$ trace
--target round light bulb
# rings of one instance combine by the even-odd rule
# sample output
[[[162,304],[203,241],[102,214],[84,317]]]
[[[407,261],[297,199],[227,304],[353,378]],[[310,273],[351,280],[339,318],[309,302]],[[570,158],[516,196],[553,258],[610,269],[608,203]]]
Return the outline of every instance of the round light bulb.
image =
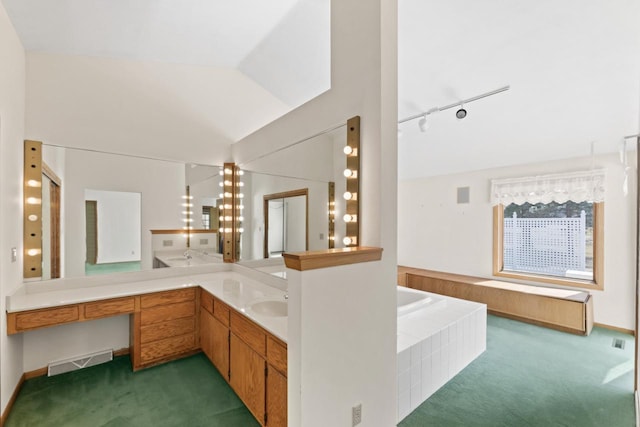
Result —
[[[224,197],[224,193],[219,193],[219,198],[223,198]]]
[[[219,182],[219,186],[222,187],[224,186],[224,183],[223,182]]]
[[[29,249],[27,252],[28,255],[31,256],[35,256],[39,254],[40,252],[40,250],[38,249]]]
[[[352,154],[353,150],[354,149],[350,146],[348,145],[343,148],[343,150],[344,154],[348,155]]]
[[[225,168],[224,171],[225,174],[231,174],[232,172],[232,170],[228,168]]]
[[[344,170],[343,175],[347,178],[351,177],[354,173],[355,172],[348,168]]]
[[[28,220],[33,222],[38,220],[38,216],[34,214],[32,214],[28,216]]]
[[[350,214],[346,214],[343,216],[343,220],[346,222],[351,222],[352,220],[352,216]]]
[[[347,191],[343,194],[343,198],[346,200],[351,200],[353,196],[353,194],[352,193]]]
[[[243,170],[239,170],[238,173],[238,175],[242,176],[243,174],[244,176],[244,171]]]
[[[344,237],[343,242],[344,245],[350,245],[352,243],[352,239],[349,237]]]

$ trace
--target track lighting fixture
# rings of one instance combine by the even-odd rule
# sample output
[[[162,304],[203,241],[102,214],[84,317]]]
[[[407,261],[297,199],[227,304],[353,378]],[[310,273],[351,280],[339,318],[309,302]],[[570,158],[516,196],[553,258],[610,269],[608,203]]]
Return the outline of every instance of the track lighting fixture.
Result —
[[[467,116],[467,111],[464,107],[464,105],[474,101],[506,91],[510,89],[510,86],[505,86],[498,89],[478,95],[474,97],[463,100],[441,107],[435,107],[423,112],[402,119],[398,121],[398,125],[412,120],[419,119],[418,126],[421,132],[425,132],[428,127],[427,115],[457,107],[456,114],[456,118],[461,120]],[[398,128],[398,137],[401,136],[402,131]]]
[[[456,112],[456,118],[460,120],[465,118],[467,116],[467,112],[463,105],[461,104],[459,109]]]
[[[425,115],[419,120],[418,124],[420,131],[424,133],[427,130],[428,126],[427,118],[427,114],[425,112]]]

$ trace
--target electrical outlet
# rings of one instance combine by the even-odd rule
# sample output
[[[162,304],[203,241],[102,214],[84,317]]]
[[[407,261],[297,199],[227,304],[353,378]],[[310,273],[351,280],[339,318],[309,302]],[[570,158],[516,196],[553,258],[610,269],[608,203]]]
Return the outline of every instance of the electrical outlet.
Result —
[[[361,423],[362,419],[362,406],[363,405],[359,404],[353,407],[352,408],[352,427],[354,427]]]

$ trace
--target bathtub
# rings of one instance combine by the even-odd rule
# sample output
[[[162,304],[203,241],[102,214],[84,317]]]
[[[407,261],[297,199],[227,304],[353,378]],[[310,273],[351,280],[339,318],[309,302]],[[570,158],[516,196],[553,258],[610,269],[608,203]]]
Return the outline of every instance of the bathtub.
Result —
[[[398,306],[397,331],[397,421],[399,422],[486,350],[486,305],[398,286],[397,291]]]
[[[442,306],[446,304],[446,299],[414,289],[398,286],[397,289],[397,315],[400,317],[412,312],[425,308],[434,308],[437,306]]]

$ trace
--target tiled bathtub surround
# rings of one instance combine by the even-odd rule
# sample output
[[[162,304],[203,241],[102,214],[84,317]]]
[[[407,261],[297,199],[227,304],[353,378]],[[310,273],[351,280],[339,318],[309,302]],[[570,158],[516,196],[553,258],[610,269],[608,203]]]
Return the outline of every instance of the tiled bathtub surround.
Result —
[[[433,294],[428,294],[435,299],[444,298],[444,303],[434,304],[399,317],[398,322],[397,365],[398,387],[398,423],[483,352],[486,348],[486,305]]]

